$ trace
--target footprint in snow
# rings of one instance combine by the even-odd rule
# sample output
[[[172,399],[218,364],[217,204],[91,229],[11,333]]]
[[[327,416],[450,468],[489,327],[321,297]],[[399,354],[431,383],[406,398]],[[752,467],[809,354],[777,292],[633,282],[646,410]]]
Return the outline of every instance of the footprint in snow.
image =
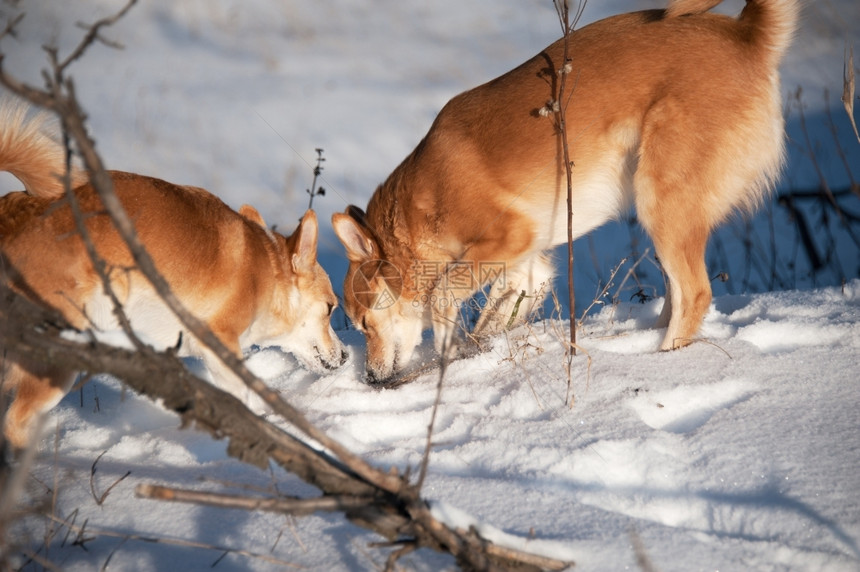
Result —
[[[701,427],[716,413],[748,399],[756,392],[757,388],[753,383],[737,380],[730,380],[703,386],[690,387],[681,386],[671,390],[654,393],[641,394],[631,401],[630,405],[644,423],[655,429],[676,433],[686,433]]]

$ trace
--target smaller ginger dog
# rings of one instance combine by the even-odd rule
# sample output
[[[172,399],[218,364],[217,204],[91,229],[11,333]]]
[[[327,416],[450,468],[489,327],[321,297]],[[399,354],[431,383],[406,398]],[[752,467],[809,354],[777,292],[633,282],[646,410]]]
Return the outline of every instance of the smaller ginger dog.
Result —
[[[330,317],[337,303],[330,280],[316,259],[318,226],[314,211],[306,212],[297,230],[287,238],[268,229],[259,213],[247,204],[237,213],[208,191],[131,173],[111,172],[115,192],[134,224],[142,242],[180,302],[207,325],[229,349],[241,357],[241,348],[254,344],[281,346],[311,371],[335,369],[344,363],[348,354],[330,326]],[[115,315],[79,234],[58,175],[64,172],[64,150],[53,138],[46,115],[31,116],[25,106],[5,103],[0,110],[0,170],[8,171],[22,182],[26,190],[0,196],[0,251],[10,268],[0,269],[12,287],[60,311],[74,328],[108,331],[119,329]],[[138,270],[129,250],[104,211],[98,195],[81,172],[73,172],[71,181],[94,247],[107,266],[112,289],[119,298],[137,336],[158,348],[175,346],[181,339],[180,354],[202,357],[216,385],[251,405],[259,406],[250,391],[214,354],[188,334]],[[24,448],[32,437],[35,418],[58,403],[69,389],[77,373],[57,364],[32,362],[9,346],[0,348],[0,389],[16,394],[6,414],[4,436],[14,448]]]

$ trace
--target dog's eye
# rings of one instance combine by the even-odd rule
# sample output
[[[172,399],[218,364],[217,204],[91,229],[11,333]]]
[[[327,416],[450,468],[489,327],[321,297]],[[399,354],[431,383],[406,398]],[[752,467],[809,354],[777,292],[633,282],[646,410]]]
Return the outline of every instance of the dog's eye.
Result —
[[[335,305],[331,303],[328,303],[328,307],[327,314],[329,317],[331,316],[335,307]]]
[[[362,326],[362,330],[367,331],[367,326],[366,317],[362,317],[361,326]]]

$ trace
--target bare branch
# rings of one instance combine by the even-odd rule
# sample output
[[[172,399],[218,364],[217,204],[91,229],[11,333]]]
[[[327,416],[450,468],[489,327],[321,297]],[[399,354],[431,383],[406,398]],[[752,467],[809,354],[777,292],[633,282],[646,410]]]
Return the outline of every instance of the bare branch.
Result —
[[[20,13],[9,21],[4,29],[0,33],[0,40],[7,36],[17,37],[17,33],[16,28],[18,24],[22,21],[25,16],[25,13]]]
[[[627,263],[628,259],[625,257],[611,270],[610,275],[603,287],[599,289],[597,293],[594,297],[589,306],[584,309],[579,319],[578,323],[579,327],[583,325],[586,317],[594,306],[600,304],[604,304],[603,299],[608,296],[609,291],[614,285],[615,278],[623,265]]]
[[[114,15],[100,20],[89,26],[79,23],[78,26],[87,30],[87,33],[75,49],[61,62],[56,67],[55,72],[60,75],[64,73],[67,67],[82,56],[88,48],[94,43],[98,41],[115,48],[120,48],[121,46],[114,42],[106,40],[100,36],[100,30],[105,27],[108,27],[114,24],[119,20],[136,4],[137,0],[130,0],[124,7]]]
[[[568,384],[568,395],[572,383],[571,372],[572,360],[578,346],[576,342],[576,322],[574,318],[575,306],[575,294],[573,278],[574,257],[573,242],[573,222],[572,175],[573,164],[570,155],[567,133],[566,110],[575,90],[575,86],[570,91],[567,101],[561,103],[571,70],[570,37],[576,24],[582,15],[586,1],[580,2],[572,22],[570,12],[569,0],[553,0],[563,34],[563,60],[557,72],[559,76],[558,93],[553,98],[557,105],[553,105],[558,137],[559,136],[566,181],[567,227],[567,252],[569,320],[569,343],[567,348],[568,354],[566,367]]]

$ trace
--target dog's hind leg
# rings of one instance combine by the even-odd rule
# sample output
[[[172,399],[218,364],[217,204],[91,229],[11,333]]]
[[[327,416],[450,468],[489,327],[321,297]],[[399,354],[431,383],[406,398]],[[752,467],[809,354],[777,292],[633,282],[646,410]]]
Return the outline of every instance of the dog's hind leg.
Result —
[[[669,350],[685,346],[694,341],[711,301],[712,294],[707,275],[704,257],[708,234],[700,228],[685,228],[683,232],[656,232],[652,235],[656,249],[668,276],[666,304],[657,324],[668,317],[668,327],[660,349]]]
[[[729,181],[720,179],[707,159],[715,153],[708,147],[716,141],[691,136],[686,130],[698,122],[684,113],[684,106],[670,100],[664,100],[653,107],[647,118],[643,130],[638,166],[634,178],[637,214],[641,223],[653,240],[657,255],[668,277],[666,302],[657,323],[669,322],[660,350],[668,350],[682,347],[694,341],[711,301],[712,294],[705,264],[705,250],[714,218],[714,210],[723,208],[718,199],[724,190],[720,185]]]
[[[671,304],[671,288],[668,282],[666,284],[666,290],[664,298],[664,303],[661,311],[656,321],[655,326],[657,328],[668,328],[671,318],[672,311]]]
[[[473,333],[477,336],[489,336],[524,323],[541,305],[551,287],[554,270],[550,258],[541,252],[529,257],[512,268],[502,268],[493,283]]]
[[[33,439],[39,436],[35,434],[40,416],[55,406],[65,396],[75,378],[75,373],[63,367],[28,362],[23,364],[6,359],[3,364],[2,390],[15,391],[15,396],[6,413],[4,424],[4,434],[6,439],[14,449],[19,450],[28,446]]]

